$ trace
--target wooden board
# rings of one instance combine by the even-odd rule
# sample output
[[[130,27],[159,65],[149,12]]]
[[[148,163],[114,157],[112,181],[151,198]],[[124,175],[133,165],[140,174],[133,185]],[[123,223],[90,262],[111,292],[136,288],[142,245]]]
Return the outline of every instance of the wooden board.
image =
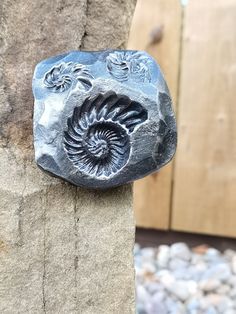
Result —
[[[176,160],[173,208],[171,228],[176,230],[196,232],[236,237],[236,102],[236,0],[206,0],[202,1],[190,0],[186,8],[181,73],[179,112],[179,140]]]
[[[128,49],[132,49],[145,50],[151,54],[159,63],[167,80],[174,103],[175,103],[177,96],[179,61],[181,22],[181,8],[179,0],[138,0],[136,10],[134,16],[128,43]],[[169,224],[171,189],[172,163],[157,173],[139,181],[134,184],[134,202],[136,221],[137,225],[143,227],[157,228],[164,229],[168,229]],[[149,43],[151,42],[150,33],[155,29],[160,29],[163,28],[163,36],[161,41],[153,44]]]

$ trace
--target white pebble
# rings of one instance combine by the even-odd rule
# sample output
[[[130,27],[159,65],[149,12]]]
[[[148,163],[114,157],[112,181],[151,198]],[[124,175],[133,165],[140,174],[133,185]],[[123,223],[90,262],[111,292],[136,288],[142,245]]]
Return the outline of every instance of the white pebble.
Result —
[[[189,297],[190,296],[190,292],[188,287],[188,283],[185,281],[176,281],[173,285],[169,286],[166,287],[168,291],[172,293],[175,296],[181,301],[185,302]]]
[[[232,258],[231,267],[232,267],[232,271],[235,275],[236,273],[236,256],[235,254]]]
[[[232,309],[234,308],[230,309],[229,309],[223,312],[225,314],[235,314],[236,313],[236,309]]]
[[[224,282],[225,281],[229,280],[232,275],[231,270],[228,264],[222,263],[218,264],[215,264],[211,266],[210,267],[205,273],[203,277],[203,279],[205,279],[212,278],[217,279]]]
[[[161,268],[167,268],[168,266],[169,261],[170,257],[170,249],[168,245],[160,245],[158,249],[157,256],[157,265]]]
[[[231,287],[229,285],[225,284],[221,284],[219,288],[217,289],[217,293],[220,294],[225,295],[229,295],[230,291],[231,291]]]
[[[211,306],[205,310],[204,314],[218,314],[218,311],[214,308],[216,307]]]
[[[170,261],[169,266],[170,270],[172,270],[173,271],[179,269],[177,270],[182,269],[186,269],[188,265],[188,262],[185,260],[178,258],[174,258]]]
[[[218,250],[213,248],[209,248],[206,252],[204,256],[204,259],[208,262],[214,263],[216,262],[220,262],[218,261],[222,260],[222,256],[221,256],[219,251]]]
[[[229,278],[228,282],[232,287],[236,289],[236,275],[233,275]]]
[[[172,274],[167,270],[162,270],[161,272],[160,270],[158,274],[159,280],[164,287],[167,288],[172,287],[175,283],[175,279],[173,275],[174,274]]]
[[[144,273],[144,275],[149,274],[154,274],[156,272],[156,268],[154,264],[151,262],[144,262],[142,265],[142,269]]]
[[[206,292],[212,292],[221,286],[221,281],[217,279],[213,278],[209,278],[211,279],[205,279],[200,281],[199,284],[199,288]]]
[[[156,293],[156,292],[163,291],[163,288],[161,284],[157,282],[153,281],[147,281],[144,285],[144,286],[151,296],[152,295]]]
[[[135,242],[134,249],[134,255],[140,254],[140,245],[136,243]]]
[[[191,314],[196,312],[197,314],[200,308],[200,303],[199,298],[198,298],[194,296],[195,297],[189,298],[189,300],[187,302],[187,309],[190,314],[191,312]]]
[[[143,260],[153,260],[155,255],[155,250],[152,248],[143,248],[142,251],[142,256]]]
[[[235,251],[231,249],[226,249],[224,252],[224,256],[230,260],[231,260],[234,255],[236,255],[236,251]]]
[[[176,243],[170,246],[166,245],[162,245],[157,248],[141,248],[136,244],[134,251],[136,275],[137,314],[236,314],[236,252],[232,250],[226,250],[223,255],[217,250],[213,248],[206,248],[206,252],[200,253],[195,251],[191,251],[185,243]]]
[[[142,285],[138,285],[136,288],[136,292],[137,298],[140,303],[145,303],[149,302],[150,298],[150,297],[147,291]]]
[[[178,258],[182,259],[186,261],[189,261],[191,258],[191,252],[187,245],[184,243],[176,243],[172,245],[171,244],[170,250],[170,254],[171,258]]]

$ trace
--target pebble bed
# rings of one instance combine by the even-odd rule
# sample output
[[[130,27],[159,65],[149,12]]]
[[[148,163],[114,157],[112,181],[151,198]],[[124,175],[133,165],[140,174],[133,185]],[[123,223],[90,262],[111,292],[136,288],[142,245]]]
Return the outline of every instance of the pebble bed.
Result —
[[[141,248],[137,243],[134,248],[136,276],[136,310],[138,314],[215,314],[219,313],[230,314],[236,314],[236,251],[228,249],[222,253],[216,249],[202,245],[191,249],[184,243],[175,243],[170,246],[166,245],[162,245],[157,248]]]

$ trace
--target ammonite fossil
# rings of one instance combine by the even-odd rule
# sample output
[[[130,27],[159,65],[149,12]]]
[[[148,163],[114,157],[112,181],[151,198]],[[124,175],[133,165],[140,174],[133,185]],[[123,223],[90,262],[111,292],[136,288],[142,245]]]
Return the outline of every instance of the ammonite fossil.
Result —
[[[129,135],[139,124],[144,122],[148,116],[147,111],[138,103],[123,95],[118,95],[112,91],[105,94],[100,94],[92,99],[88,97],[80,107],[75,107],[73,114],[68,120],[68,129],[65,133],[65,149],[69,158],[82,172],[99,177],[102,176],[108,177],[116,173],[126,164],[130,154],[130,144]]]
[[[130,51],[124,52],[117,51],[109,54],[106,59],[107,68],[110,74],[119,81],[125,81],[131,79],[138,82],[149,82],[151,78],[148,64],[150,63],[150,59],[146,56],[139,52],[135,52],[131,53]]]
[[[87,52],[75,51],[40,62],[36,68],[33,81],[33,90],[35,99],[34,116],[34,136],[35,158],[37,163],[41,168],[78,186],[93,188],[107,188],[124,184],[143,177],[159,169],[171,160],[175,152],[177,139],[175,119],[167,86],[159,67],[156,63],[147,53],[138,51],[110,50],[98,52]]]
[[[72,86],[73,81],[78,81],[82,86],[85,90],[89,90],[92,86],[91,82],[92,76],[88,71],[84,65],[79,64],[71,62],[66,63],[62,61],[62,63],[53,67],[45,74],[44,81],[45,86],[50,89],[54,92],[63,92]]]

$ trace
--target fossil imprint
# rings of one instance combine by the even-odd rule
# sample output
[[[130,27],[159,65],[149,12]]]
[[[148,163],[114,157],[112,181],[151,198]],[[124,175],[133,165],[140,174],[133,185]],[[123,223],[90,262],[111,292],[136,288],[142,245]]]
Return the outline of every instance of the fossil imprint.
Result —
[[[68,120],[68,129],[65,133],[64,143],[67,154],[70,160],[83,172],[97,176],[104,176],[108,177],[117,172],[126,164],[130,154],[130,146],[129,135],[139,124],[144,122],[148,116],[147,112],[139,103],[132,101],[126,96],[117,94],[113,92],[109,92],[104,95],[100,94],[93,99],[87,98],[84,102],[81,107],[75,107],[73,114]]]
[[[35,158],[38,165],[45,170],[78,186],[93,188],[107,188],[124,184],[143,177],[159,169],[171,160],[175,152],[177,140],[175,117],[171,105],[171,100],[166,83],[158,65],[147,53],[140,51],[108,50],[97,52],[89,52],[75,51],[40,62],[36,67],[33,82],[33,90],[35,99],[34,116],[34,136]]]
[[[45,74],[44,83],[47,88],[54,92],[63,92],[70,88],[72,86],[73,82],[78,81],[82,86],[85,90],[89,90],[92,87],[91,80],[93,77],[85,67],[84,65],[78,64],[72,62],[66,63],[62,63],[53,67],[50,71]]]

